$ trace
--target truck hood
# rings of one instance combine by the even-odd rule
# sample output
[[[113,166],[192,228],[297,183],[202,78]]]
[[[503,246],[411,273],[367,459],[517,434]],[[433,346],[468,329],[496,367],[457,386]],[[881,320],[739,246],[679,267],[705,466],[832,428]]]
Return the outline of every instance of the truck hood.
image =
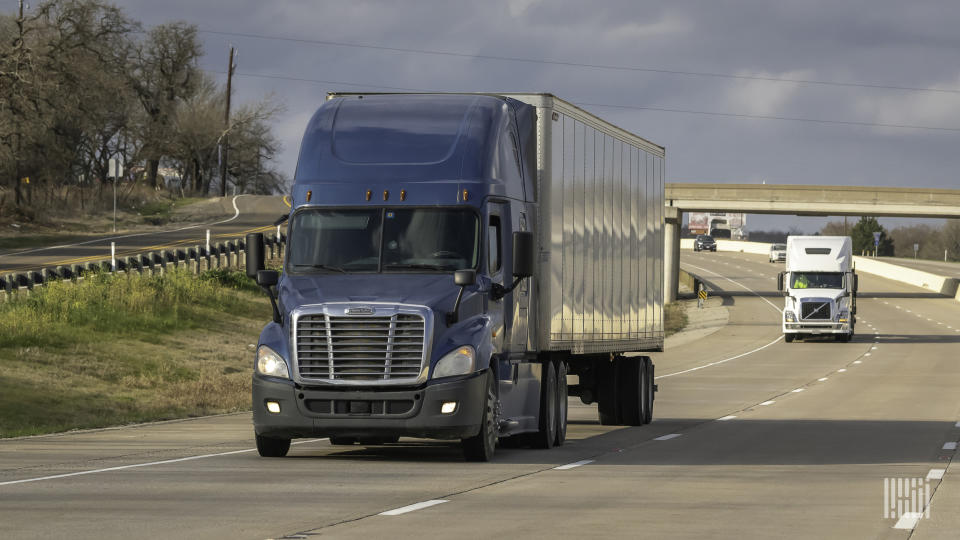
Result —
[[[304,305],[338,302],[370,302],[427,306],[437,311],[445,311],[451,309],[459,288],[454,285],[452,274],[398,274],[359,274],[285,275],[279,287],[279,297],[285,310],[292,310]]]

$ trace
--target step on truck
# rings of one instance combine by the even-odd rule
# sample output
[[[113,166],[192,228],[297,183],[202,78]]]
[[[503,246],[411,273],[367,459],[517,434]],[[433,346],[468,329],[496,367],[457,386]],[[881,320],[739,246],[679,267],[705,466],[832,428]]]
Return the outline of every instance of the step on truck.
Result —
[[[836,341],[848,342],[853,338],[856,319],[856,300],[858,281],[853,265],[851,237],[842,236],[788,236],[786,247],[785,271],[778,274],[778,289],[786,297],[782,317],[782,327],[786,343],[811,336],[833,337]]]
[[[253,418],[260,456],[285,456],[293,438],[328,437],[332,445],[392,443],[403,437],[460,440],[467,460],[489,461],[499,441],[544,448],[563,444],[566,434],[568,394],[597,405],[601,424],[640,425],[652,421],[655,370],[648,353],[663,350],[663,263],[664,149],[549,94],[332,94],[312,117],[303,138],[294,184],[283,272],[262,269],[262,238],[252,234],[247,241],[247,272],[272,297],[273,318],[260,335],[253,372]]]

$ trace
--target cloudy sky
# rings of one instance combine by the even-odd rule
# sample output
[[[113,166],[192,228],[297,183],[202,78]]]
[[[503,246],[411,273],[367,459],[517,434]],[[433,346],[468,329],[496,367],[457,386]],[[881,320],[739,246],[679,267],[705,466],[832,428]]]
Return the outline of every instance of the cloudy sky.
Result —
[[[631,0],[339,1],[296,1],[116,0],[128,14],[149,26],[180,19],[198,25],[207,53],[200,64],[222,80],[230,44],[240,49],[234,96],[241,102],[257,100],[272,92],[287,107],[274,129],[285,145],[279,168],[292,177],[301,133],[327,92],[341,90],[548,91],[667,148],[667,181],[929,187],[960,189],[960,1],[871,1],[799,0],[736,2],[716,1],[651,3]],[[824,219],[750,215],[749,228],[818,230]]]

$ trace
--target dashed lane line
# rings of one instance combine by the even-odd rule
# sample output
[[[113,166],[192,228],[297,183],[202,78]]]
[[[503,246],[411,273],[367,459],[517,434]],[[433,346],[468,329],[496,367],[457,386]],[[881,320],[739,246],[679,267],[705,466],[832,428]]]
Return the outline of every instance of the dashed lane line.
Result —
[[[595,462],[595,460],[586,459],[556,467],[554,467],[554,470],[567,470],[575,468]]]
[[[943,444],[942,449],[943,450],[956,450],[957,448],[957,442],[947,442]]]
[[[728,421],[737,418],[737,416],[733,415],[729,415],[717,419],[717,421]]]
[[[777,401],[773,400],[769,400],[761,403],[758,405],[764,406],[768,406],[773,404]]]
[[[926,479],[931,480],[942,480],[945,474],[946,470],[944,469],[931,469],[926,476]]]
[[[664,441],[680,437],[682,436],[682,434],[676,433],[672,433],[655,438],[654,440],[659,441]]]
[[[394,516],[403,514],[449,502],[449,500],[443,499],[439,499],[435,500],[430,500],[417,503],[391,510],[383,512],[377,515],[386,516]]]

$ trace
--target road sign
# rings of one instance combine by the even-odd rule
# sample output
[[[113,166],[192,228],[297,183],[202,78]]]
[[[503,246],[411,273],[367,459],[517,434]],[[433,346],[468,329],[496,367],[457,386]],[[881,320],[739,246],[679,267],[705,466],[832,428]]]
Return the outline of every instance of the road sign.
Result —
[[[875,247],[879,245],[880,237],[882,232],[876,231],[874,233],[873,231],[874,243]]]
[[[108,162],[108,177],[116,178],[123,175],[123,166],[122,162],[118,159],[110,159]]]

